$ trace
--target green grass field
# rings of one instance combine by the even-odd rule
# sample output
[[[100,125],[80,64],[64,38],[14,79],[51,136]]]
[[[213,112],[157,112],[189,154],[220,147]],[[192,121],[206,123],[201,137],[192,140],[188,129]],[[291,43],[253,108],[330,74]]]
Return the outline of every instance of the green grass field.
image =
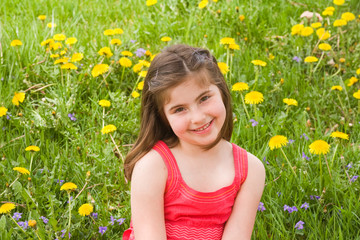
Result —
[[[291,0],[209,0],[204,9],[199,7],[200,1],[182,0],[161,0],[149,7],[144,0],[123,0],[113,1],[85,0],[39,1],[29,0],[3,0],[0,9],[0,207],[0,239],[66,239],[69,232],[72,239],[120,239],[130,222],[130,189],[124,178],[122,157],[129,151],[138,134],[141,91],[141,84],[152,57],[167,45],[182,43],[209,49],[217,59],[228,67],[224,74],[230,89],[239,81],[248,84],[249,90],[232,91],[235,121],[232,141],[263,160],[266,170],[266,185],[257,216],[252,239],[360,239],[359,157],[360,153],[360,82],[360,1],[346,0],[343,5],[336,5],[333,1]],[[243,102],[253,90],[263,94],[263,101],[257,105]],[[322,22],[315,17],[299,18],[304,11],[317,12],[322,16]],[[118,61],[126,55],[123,51],[131,52],[129,66]],[[102,128],[112,123],[117,130],[102,134]],[[221,44],[225,38],[232,38],[236,45]],[[110,100],[110,107],[99,106],[99,100]],[[64,190],[68,182],[76,184],[75,190]],[[26,151],[29,146],[38,146],[40,151]],[[261,60],[265,66],[255,65],[252,60]],[[306,62],[309,56],[317,57],[315,62]],[[312,23],[320,22],[324,32]],[[285,98],[296,99],[288,104],[284,103]],[[323,43],[329,44],[332,50],[325,50]],[[80,207],[84,204],[92,204],[85,210]],[[171,41],[162,41],[162,37],[170,37]],[[74,53],[82,53],[82,57],[75,58]],[[98,64],[104,64],[102,69],[96,70]],[[14,170],[20,166],[24,174]],[[279,135],[286,137],[275,139],[270,138]],[[45,15],[46,19],[40,20],[39,15]],[[47,27],[50,22],[57,27]]]

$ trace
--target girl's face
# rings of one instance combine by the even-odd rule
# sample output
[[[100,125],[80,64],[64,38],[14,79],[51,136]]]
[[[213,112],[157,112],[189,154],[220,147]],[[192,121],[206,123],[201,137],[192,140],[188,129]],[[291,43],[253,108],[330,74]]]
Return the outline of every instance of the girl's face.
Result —
[[[211,144],[216,141],[226,118],[226,111],[220,91],[216,85],[209,83],[199,83],[198,76],[195,74],[179,85],[166,91],[168,98],[164,105],[164,112],[170,126],[175,134],[179,138],[179,143],[183,146],[187,144],[203,147]]]

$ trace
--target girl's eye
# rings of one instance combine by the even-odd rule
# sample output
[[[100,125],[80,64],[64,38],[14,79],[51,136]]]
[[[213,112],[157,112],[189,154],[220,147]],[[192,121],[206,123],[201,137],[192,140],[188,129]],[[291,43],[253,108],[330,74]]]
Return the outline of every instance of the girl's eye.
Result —
[[[201,102],[203,102],[209,99],[211,97],[209,96],[205,96],[201,98],[200,101]]]
[[[174,112],[174,113],[178,113],[183,111],[185,109],[182,107],[177,108]]]

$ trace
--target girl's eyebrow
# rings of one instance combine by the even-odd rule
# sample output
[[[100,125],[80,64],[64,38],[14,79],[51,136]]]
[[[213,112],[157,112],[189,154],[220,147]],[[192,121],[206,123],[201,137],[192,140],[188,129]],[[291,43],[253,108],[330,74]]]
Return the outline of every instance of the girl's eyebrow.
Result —
[[[211,92],[211,90],[209,89],[207,90],[206,90],[200,94],[198,95],[200,96],[196,97],[195,101],[198,101],[202,96],[207,94]],[[179,108],[177,107],[181,107],[185,104],[178,104],[174,106],[173,106],[168,110],[171,111],[174,109]]]

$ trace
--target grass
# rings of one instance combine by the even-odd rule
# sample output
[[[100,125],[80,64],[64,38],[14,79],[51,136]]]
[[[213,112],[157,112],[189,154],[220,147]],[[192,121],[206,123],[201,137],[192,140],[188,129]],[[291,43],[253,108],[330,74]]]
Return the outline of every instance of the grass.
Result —
[[[135,140],[139,129],[140,98],[134,98],[130,95],[142,79],[132,68],[123,68],[117,63],[123,50],[134,52],[140,47],[155,54],[167,45],[184,43],[209,49],[219,61],[228,63],[230,70],[225,76],[230,88],[235,82],[247,82],[251,89],[264,93],[264,101],[256,106],[257,125],[253,127],[246,114],[239,92],[232,92],[235,120],[232,141],[264,161],[267,177],[262,201],[266,210],[258,212],[252,239],[359,239],[359,180],[355,180],[360,167],[357,161],[359,154],[360,124],[358,100],[352,96],[360,88],[359,81],[348,87],[350,77],[359,77],[355,71],[360,68],[359,1],[346,0],[344,5],[336,6],[330,1],[316,1],[304,0],[295,2],[286,0],[210,1],[204,9],[198,9],[198,2],[183,0],[160,1],[149,8],[141,0],[121,1],[57,1],[5,0],[0,7],[0,105],[7,108],[7,115],[0,117],[0,185],[1,203],[11,202],[16,204],[16,209],[9,213],[0,215],[0,239],[52,239],[66,237],[69,230],[73,239],[119,239],[130,223],[130,186],[124,181],[123,164],[109,134],[101,134],[102,125],[113,124],[118,128],[111,136],[124,156]],[[328,6],[335,6],[334,16],[322,20],[332,35],[326,42],[332,46],[333,53],[325,54],[314,73],[310,71],[316,67],[304,62],[305,57],[312,55],[320,59],[321,51],[316,48],[319,39],[314,32],[310,37],[291,36],[291,27],[301,22],[300,16],[305,10],[321,13]],[[69,48],[63,41],[63,47],[68,49],[64,56],[70,56],[76,52],[82,52],[85,58],[74,64],[79,68],[75,71],[62,70],[49,55],[60,51],[46,52],[41,42],[59,33],[78,38],[78,42]],[[320,177],[319,156],[309,153],[309,144],[320,139],[330,144],[330,152],[321,157],[322,177]],[[281,149],[270,150],[268,142],[274,135],[283,135],[294,141]],[[11,218],[14,212],[23,213],[20,221],[37,220],[37,226],[23,231]],[[331,24],[348,10],[357,17],[339,30]],[[229,51],[219,44],[223,37],[233,37],[241,49]],[[67,193],[60,190],[62,182],[74,182],[78,188],[70,194],[73,198],[69,207]],[[91,70],[99,62],[110,65],[110,71],[97,77],[92,77]],[[98,216],[79,216],[78,209],[84,203],[91,203]],[[11,102],[15,92],[26,92],[25,100],[16,107]],[[18,166],[28,169],[33,158],[30,176],[18,174],[11,169]],[[103,34],[105,29],[122,28],[125,33],[111,37]],[[340,131],[349,134],[349,140],[331,138],[330,133]],[[106,46],[115,54],[109,58],[99,55],[97,51]],[[298,100],[298,106],[287,107],[283,102],[284,97]],[[268,62],[266,67],[256,67],[250,62],[256,58]],[[112,105],[104,110],[97,102],[102,99],[108,99]],[[40,152],[26,152],[25,148],[31,145],[40,146]],[[122,45],[115,47],[109,43],[111,38],[120,38]],[[254,106],[246,105],[250,118],[255,119]],[[133,66],[141,59],[150,61],[149,56],[131,58]],[[20,39],[23,46],[9,47],[13,39]],[[296,206],[298,211],[292,212],[284,211],[284,205]],[[344,90],[337,93],[330,88],[335,85],[341,85]],[[295,177],[281,150],[285,153],[296,173]],[[125,218],[125,223],[111,222],[111,216],[117,219]],[[300,220],[304,222],[304,229],[293,228]],[[168,43],[159,40],[167,35],[173,39]],[[99,233],[99,226],[108,226],[104,234]],[[36,18],[42,14],[48,16],[44,22]],[[45,26],[50,22],[58,24],[54,29]],[[309,205],[308,209],[300,208],[306,201]],[[68,117],[69,112],[75,116],[75,122]],[[46,217],[49,221],[46,225],[40,216]],[[245,16],[244,22],[239,20],[240,14]],[[300,57],[301,61],[293,61],[294,56]],[[260,72],[255,86],[256,71]],[[328,64],[331,59],[336,65]],[[271,53],[275,58],[269,59]]]

